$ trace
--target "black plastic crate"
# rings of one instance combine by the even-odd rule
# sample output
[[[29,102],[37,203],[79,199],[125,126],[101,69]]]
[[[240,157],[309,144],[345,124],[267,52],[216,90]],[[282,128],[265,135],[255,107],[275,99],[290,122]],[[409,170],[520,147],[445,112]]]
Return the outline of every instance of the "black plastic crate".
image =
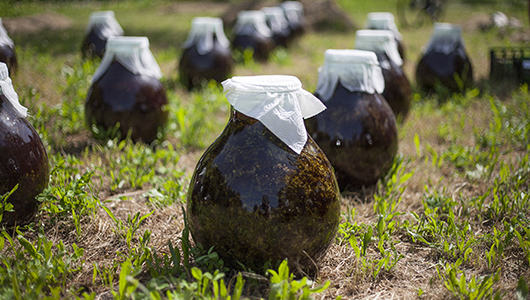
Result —
[[[490,81],[496,82],[505,81],[510,81],[516,83],[525,83],[530,84],[530,47],[520,47],[516,48],[512,47],[494,47],[490,49]]]

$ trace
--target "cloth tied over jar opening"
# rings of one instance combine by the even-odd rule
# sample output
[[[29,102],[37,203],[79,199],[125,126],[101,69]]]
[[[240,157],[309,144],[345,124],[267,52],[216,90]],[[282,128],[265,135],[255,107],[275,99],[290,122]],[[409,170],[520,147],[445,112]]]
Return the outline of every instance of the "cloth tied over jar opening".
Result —
[[[118,22],[115,17],[114,11],[99,11],[95,12],[92,12],[89,17],[89,22],[86,29],[86,34],[90,33],[90,32],[96,25],[101,30],[96,32],[96,33],[100,39],[104,40],[114,36],[121,36],[125,33],[122,28]]]
[[[126,37],[120,36],[118,37],[112,37],[107,40],[105,52],[99,67],[94,74],[92,79],[92,83],[99,79],[106,71],[114,59],[115,59],[128,70],[134,74],[150,76],[159,79],[163,76],[159,66],[156,61],[149,48],[149,41],[147,37]]]
[[[186,41],[183,45],[183,48],[189,48],[195,45],[199,54],[205,55],[211,52],[214,47],[214,39],[216,38],[221,47],[226,48],[230,48],[230,43],[225,34],[223,28],[223,22],[221,18],[205,17],[197,17],[192,20],[192,25]]]
[[[12,81],[9,76],[9,72],[6,64],[1,62],[0,63],[0,94],[3,94],[7,99],[13,106],[17,112],[21,117],[27,117],[27,109],[19,103],[19,99],[17,94],[13,88]]]
[[[394,35],[397,40],[401,41],[403,38],[398,29],[396,25],[394,15],[389,12],[373,12],[367,14],[367,19],[365,23],[365,29],[388,30],[393,31]]]
[[[460,26],[447,23],[435,23],[432,35],[428,44],[424,49],[423,53],[428,53],[432,51],[448,55],[458,47],[465,47],[464,42],[462,38],[462,30]]]
[[[0,18],[0,46],[5,45],[6,45],[12,48],[14,47],[14,43],[12,39],[9,37],[7,32],[2,22],[2,18]]]
[[[307,133],[303,119],[309,118],[321,112],[326,108],[320,100],[306,90],[302,89],[302,85],[299,79],[293,76],[279,75],[263,75],[259,76],[236,76],[222,82],[227,99],[234,109],[248,116],[258,120],[282,141],[299,155],[307,142]]]
[[[277,7],[264,7],[260,10],[265,14],[266,20],[270,25],[270,29],[274,32],[280,32],[288,28],[289,28],[289,23],[285,17],[283,8]]]
[[[328,101],[333,95],[339,81],[342,86],[351,92],[358,91],[365,92],[371,94],[378,93],[382,93],[385,87],[383,74],[375,53],[371,51],[340,49],[329,49],[325,51],[324,60],[324,65],[319,68],[319,74],[315,93],[319,95],[324,102]]]
[[[356,30],[355,49],[362,50],[378,52],[384,52],[396,65],[401,66],[403,65],[403,61],[399,53],[396,39],[394,38],[394,34],[389,30]],[[382,64],[381,67],[385,68]]]
[[[262,11],[256,10],[251,10],[247,11],[240,11],[237,16],[236,23],[232,31],[237,35],[243,36],[248,35],[254,35],[255,30],[260,34],[265,37],[272,37],[272,32],[266,23],[266,19],[265,15]]]

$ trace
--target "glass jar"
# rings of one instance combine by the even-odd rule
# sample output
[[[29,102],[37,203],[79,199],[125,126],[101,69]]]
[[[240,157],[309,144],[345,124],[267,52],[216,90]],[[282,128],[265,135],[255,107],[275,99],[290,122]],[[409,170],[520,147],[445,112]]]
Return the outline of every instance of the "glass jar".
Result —
[[[189,35],[184,45],[184,49],[179,64],[179,77],[182,84],[190,90],[194,87],[199,87],[202,80],[213,80],[220,82],[228,78],[232,71],[233,67],[233,59],[231,55],[230,44],[224,33],[222,20],[220,18],[198,17],[193,19]]]
[[[304,34],[305,30],[306,22],[304,11],[304,7],[302,3],[298,1],[284,1],[279,5],[284,11],[285,16],[289,24],[290,29],[291,33],[292,39],[297,38]]]
[[[115,18],[115,15],[113,11],[99,11],[95,12],[92,12],[89,17],[89,22],[86,31],[81,50],[83,58],[92,58],[97,57],[102,58],[106,48],[106,42],[110,37],[123,36],[123,30]]]
[[[365,25],[365,29],[376,30],[389,30],[393,32],[398,47],[398,51],[403,61],[405,61],[405,50],[402,41],[402,36],[399,31],[396,25],[394,15],[389,12],[373,12],[367,14],[367,19]]]
[[[243,52],[247,49],[252,49],[254,59],[261,61],[266,61],[274,47],[274,42],[272,38],[273,34],[267,25],[265,15],[262,11],[254,11],[239,11],[233,31],[235,35],[234,39],[232,43],[233,48]]]
[[[15,52],[13,40],[9,37],[7,32],[3,25],[1,17],[0,20],[0,62],[5,63],[7,66],[9,71],[12,73],[16,72],[18,66],[17,57]]]
[[[17,190],[8,197],[7,202],[13,205],[14,212],[4,212],[1,225],[11,227],[28,223],[34,216],[38,210],[40,202],[36,198],[48,184],[49,176],[49,167],[47,154],[44,146],[38,134],[33,127],[25,118],[28,110],[19,104],[17,95],[13,88],[6,64],[0,62],[0,191],[0,197],[9,192],[18,184]]]
[[[392,109],[397,119],[402,121],[407,116],[412,100],[412,94],[411,85],[406,75],[402,69],[403,61],[398,51],[397,44],[393,33],[388,30],[358,30],[356,33],[355,44],[355,48],[359,50],[373,51],[376,55],[382,70],[384,79],[385,87],[382,94]]]
[[[226,127],[219,137],[205,152],[198,162],[190,184],[187,203],[189,224],[195,240],[207,249],[213,246],[215,250],[226,263],[235,268],[240,268],[238,262],[254,270],[261,270],[267,261],[275,265],[287,257],[290,267],[309,271],[319,262],[334,239],[340,217],[340,195],[331,165],[324,154],[306,132],[303,119],[318,113],[325,108],[315,97],[301,88],[301,83],[296,77],[271,75],[234,77],[222,83],[232,106],[231,115]]]
[[[384,89],[384,81],[381,69],[374,52],[357,50],[338,50],[328,49],[325,53],[324,64],[320,69],[315,95],[324,102],[327,108],[324,112],[312,118],[306,120],[307,131],[326,154],[334,168],[339,187],[342,191],[363,186],[373,185],[387,173],[391,167],[398,148],[397,124],[393,112],[381,93]]]
[[[120,137],[125,138],[130,130],[132,140],[150,143],[158,137],[159,129],[165,125],[167,120],[167,112],[164,107],[168,103],[166,93],[164,88],[159,80],[162,76],[159,66],[149,50],[149,40],[145,37],[113,37],[108,40],[105,54],[92,79],[92,84],[88,93],[85,109],[86,120],[90,128],[94,126],[107,130],[114,128],[119,124]]]
[[[429,91],[436,91],[440,86],[451,92],[461,92],[473,85],[473,70],[472,65],[466,51],[464,43],[462,39],[461,30],[459,26],[446,23],[435,23],[433,32],[430,41],[419,62],[416,69],[416,83],[423,89]]]
[[[265,7],[260,10],[264,12],[266,19],[266,23],[273,33],[273,39],[275,43],[275,46],[280,46],[287,47],[292,40],[290,36],[291,31],[289,26],[289,22],[286,20],[283,9],[279,7]]]

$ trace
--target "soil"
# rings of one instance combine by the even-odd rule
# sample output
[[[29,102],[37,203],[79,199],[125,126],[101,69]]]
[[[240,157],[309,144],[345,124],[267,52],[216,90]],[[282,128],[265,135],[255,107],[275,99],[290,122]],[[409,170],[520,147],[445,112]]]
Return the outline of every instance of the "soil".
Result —
[[[72,26],[72,20],[65,16],[58,13],[52,12],[46,12],[41,14],[31,16],[21,17],[2,18],[2,22],[7,31],[11,34],[26,34],[33,33],[45,30],[62,30],[67,29]]]

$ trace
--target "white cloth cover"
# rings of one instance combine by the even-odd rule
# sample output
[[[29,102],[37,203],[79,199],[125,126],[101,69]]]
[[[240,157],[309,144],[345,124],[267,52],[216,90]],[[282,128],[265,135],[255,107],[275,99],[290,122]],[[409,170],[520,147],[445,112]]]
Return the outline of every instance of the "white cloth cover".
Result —
[[[375,53],[371,51],[353,50],[343,50],[329,49],[325,51],[324,61],[324,65],[319,68],[319,74],[315,93],[319,95],[324,102],[328,101],[333,95],[339,80],[343,87],[352,92],[357,91],[365,92],[371,94],[376,92],[382,93],[385,87],[383,74]]]
[[[266,19],[266,20],[270,22],[270,27],[273,32],[280,32],[284,30],[289,27],[289,23],[285,17],[283,9],[279,7],[265,7],[260,10],[264,12]]]
[[[213,50],[214,44],[214,37],[216,37],[220,45],[225,48],[230,48],[230,43],[225,34],[223,28],[223,22],[221,18],[203,17],[197,17],[192,20],[192,25],[188,37],[183,46],[185,48],[189,48],[195,45],[199,54],[205,55]]]
[[[233,29],[234,34],[241,36],[253,35],[255,30],[265,37],[272,37],[272,32],[266,23],[265,15],[263,11],[255,10],[248,11],[242,11],[238,13],[236,23]]]
[[[115,15],[113,11],[98,11],[96,12],[92,12],[89,17],[89,22],[86,29],[86,34],[90,33],[93,27],[97,25],[101,28],[101,32],[97,32],[98,37],[103,40],[104,40],[110,37],[119,36],[123,36],[124,32],[122,28],[116,20]]]
[[[401,66],[403,65],[403,61],[398,51],[398,47],[397,42],[392,31],[388,30],[356,30],[355,49],[362,50],[378,52],[384,52],[396,65]],[[388,69],[390,66],[381,65],[382,68]]]
[[[399,31],[396,25],[394,15],[389,12],[373,12],[367,14],[367,19],[365,23],[365,28],[367,29],[386,30],[391,30],[394,34],[396,39],[400,41],[402,40],[402,36]]]
[[[112,37],[107,40],[105,52],[101,62],[92,79],[92,83],[99,79],[105,72],[115,58],[118,62],[132,73],[154,77],[158,79],[162,78],[162,73],[158,65],[149,48],[149,41],[147,37]]]
[[[7,45],[12,48],[14,47],[14,43],[12,39],[9,37],[7,32],[3,25],[2,20],[0,17],[0,46]]]
[[[8,69],[6,64],[0,62],[0,94],[3,94],[7,99],[13,106],[21,117],[27,117],[27,109],[19,103],[18,96],[13,87],[11,79],[10,80]]]
[[[424,49],[424,53],[429,53],[427,52],[434,51],[440,53],[448,54],[460,46],[465,47],[462,37],[461,33],[462,31],[460,26],[447,23],[434,23],[434,29],[428,44]]]
[[[293,76],[279,75],[264,75],[260,76],[239,76],[233,77],[222,82],[227,99],[234,109],[250,117],[257,119],[282,141],[298,154],[300,154],[307,141],[307,133],[303,119],[311,117],[323,111],[325,107],[320,100],[310,93],[302,89],[302,85],[299,79]]]
[[[302,3],[297,1],[285,1],[280,4],[280,7],[284,10],[288,20],[293,21],[291,18],[297,18],[293,20],[300,22],[304,19],[304,7]]]

